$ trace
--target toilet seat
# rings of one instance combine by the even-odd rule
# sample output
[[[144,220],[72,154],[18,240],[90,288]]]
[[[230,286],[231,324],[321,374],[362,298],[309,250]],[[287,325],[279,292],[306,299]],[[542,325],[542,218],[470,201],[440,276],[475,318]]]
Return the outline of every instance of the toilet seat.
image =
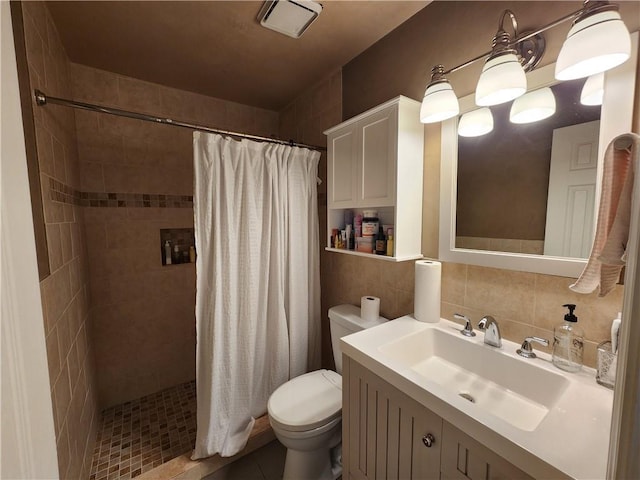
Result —
[[[284,430],[295,432],[300,432],[318,428],[340,419],[342,403],[342,379],[340,375],[333,371],[323,369],[302,375],[287,382],[276,389],[269,399],[268,404],[268,411],[271,422]]]

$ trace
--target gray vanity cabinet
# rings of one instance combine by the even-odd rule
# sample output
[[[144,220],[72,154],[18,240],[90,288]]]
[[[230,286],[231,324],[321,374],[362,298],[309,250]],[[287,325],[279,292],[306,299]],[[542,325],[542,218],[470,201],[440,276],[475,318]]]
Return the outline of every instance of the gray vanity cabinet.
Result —
[[[343,357],[343,480],[378,479],[440,479],[440,455],[443,420],[377,376],[347,357]]]
[[[517,479],[528,480],[532,478],[440,417],[347,356],[343,356],[343,480],[428,480],[432,479],[455,480],[512,480]]]

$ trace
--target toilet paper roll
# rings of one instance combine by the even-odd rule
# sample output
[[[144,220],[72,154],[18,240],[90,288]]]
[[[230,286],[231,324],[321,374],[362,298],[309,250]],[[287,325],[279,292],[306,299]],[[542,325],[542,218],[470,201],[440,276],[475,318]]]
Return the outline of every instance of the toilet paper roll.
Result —
[[[380,300],[378,297],[370,296],[362,296],[361,299],[361,318],[366,321],[377,321],[379,317],[380,305]]]
[[[441,284],[441,263],[436,261],[426,260],[420,260],[415,263],[414,316],[420,322],[435,323],[440,320]]]

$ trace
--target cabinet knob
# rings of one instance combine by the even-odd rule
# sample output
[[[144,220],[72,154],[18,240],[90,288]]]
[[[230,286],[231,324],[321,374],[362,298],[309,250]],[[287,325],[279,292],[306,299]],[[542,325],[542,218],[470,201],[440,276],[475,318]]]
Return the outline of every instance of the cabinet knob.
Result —
[[[424,445],[428,448],[430,448],[435,442],[435,438],[430,432],[422,437],[422,441]]]

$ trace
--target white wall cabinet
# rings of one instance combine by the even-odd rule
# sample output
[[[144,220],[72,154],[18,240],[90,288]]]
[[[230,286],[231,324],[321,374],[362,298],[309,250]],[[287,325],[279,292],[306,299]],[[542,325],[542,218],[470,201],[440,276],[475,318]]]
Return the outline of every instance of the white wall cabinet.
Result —
[[[424,129],[419,120],[420,103],[405,97],[400,96],[336,126],[324,132],[328,138],[327,188],[328,220],[327,249],[344,253],[367,255],[351,250],[330,248],[332,229],[345,229],[344,214],[347,209],[361,214],[363,209],[377,209],[380,223],[394,227],[394,253],[392,257],[380,256],[375,257],[395,261],[421,258],[423,161]]]
[[[534,480],[530,476],[379,377],[349,357],[343,356],[343,479],[348,480],[390,479],[419,480],[443,479],[450,480],[490,480],[509,479]]]

